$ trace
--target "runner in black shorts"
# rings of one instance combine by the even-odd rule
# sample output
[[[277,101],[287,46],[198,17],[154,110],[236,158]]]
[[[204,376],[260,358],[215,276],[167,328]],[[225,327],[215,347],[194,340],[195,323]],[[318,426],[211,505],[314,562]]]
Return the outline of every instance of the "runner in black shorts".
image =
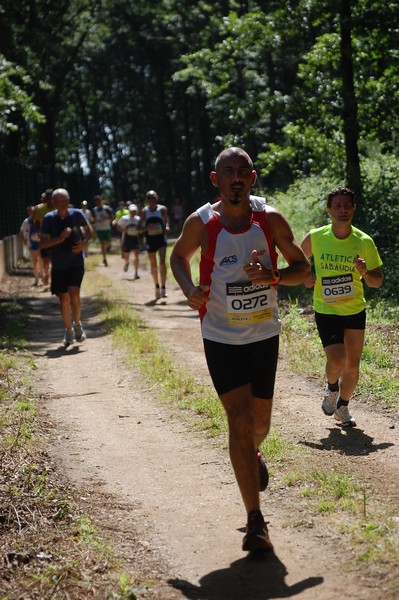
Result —
[[[372,288],[378,288],[383,284],[382,262],[374,242],[368,234],[353,226],[352,222],[356,212],[355,193],[350,188],[338,187],[328,192],[326,207],[331,223],[310,230],[303,240],[301,245],[307,257],[313,257],[314,272],[305,283],[306,287],[313,288],[313,305],[316,323],[326,358],[325,372],[327,381],[321,408],[325,416],[333,416],[341,427],[356,427],[356,422],[349,409],[349,404],[358,382],[360,369],[360,363],[365,341],[366,313],[365,285]]]
[[[84,273],[84,258],[83,251],[86,243],[92,236],[92,229],[80,210],[73,208],[69,208],[69,195],[66,189],[60,188],[55,190],[52,194],[55,210],[45,215],[41,228],[41,237],[40,246],[51,250],[51,293],[58,296],[60,309],[65,328],[63,343],[66,348],[75,341],[80,342],[85,340],[86,336],[81,323],[81,311],[80,288]]]
[[[135,279],[139,279],[138,269],[139,267],[139,253],[140,249],[139,230],[140,218],[137,214],[137,205],[131,204],[129,206],[129,210],[128,214],[122,215],[120,219],[116,222],[116,227],[122,234],[121,245],[123,258],[125,262],[124,267],[124,271],[127,272],[129,268],[130,260],[130,253],[133,252],[134,276]]]
[[[213,204],[206,203],[188,217],[172,251],[171,264],[174,275],[188,301],[188,305],[199,313],[206,357],[211,377],[227,416],[230,458],[246,511],[247,524],[242,546],[243,551],[271,550],[272,546],[260,505],[259,491],[266,489],[268,482],[268,470],[259,448],[269,433],[277,362],[280,327],[277,298],[277,284],[294,285],[305,281],[310,273],[309,263],[294,237],[291,228],[281,213],[266,203],[265,199],[250,194],[257,177],[252,161],[244,150],[232,147],[224,149],[219,155],[209,178],[221,195]],[[201,253],[198,285],[193,282],[190,261],[200,248]],[[277,271],[277,247],[288,264],[281,271]]]
[[[248,344],[238,345],[224,344],[204,339],[203,341],[208,368],[215,388],[219,396],[243,385],[250,384],[253,395],[259,398],[268,399],[273,397],[278,358],[279,340],[278,335],[268,339]]]
[[[139,227],[139,232],[145,232],[146,238],[146,247],[150,263],[151,273],[155,286],[155,299],[166,298],[166,279],[167,275],[166,262],[167,235],[169,231],[167,207],[158,203],[158,194],[153,190],[149,190],[146,195],[146,200],[147,204],[142,211],[141,220]],[[157,255],[159,258],[159,269],[157,263]]]
[[[68,269],[62,270],[52,270],[51,287],[51,293],[55,295],[64,294],[68,293],[70,287],[76,287],[80,288],[83,279],[84,273],[84,267],[73,267]]]

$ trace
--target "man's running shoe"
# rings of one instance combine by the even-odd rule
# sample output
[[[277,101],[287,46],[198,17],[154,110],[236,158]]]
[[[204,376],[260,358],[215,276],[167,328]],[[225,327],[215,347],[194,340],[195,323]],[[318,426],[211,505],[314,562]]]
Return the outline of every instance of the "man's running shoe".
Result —
[[[129,262],[125,262],[123,269],[125,273],[126,271],[127,273],[129,266]]]
[[[267,526],[260,511],[261,510],[253,510],[248,515],[248,522],[246,526],[246,533],[243,539],[242,549],[249,552],[262,551],[268,551],[273,550],[273,546],[270,541]]]
[[[155,299],[157,300],[161,298],[161,291],[159,287],[156,287],[155,290]]]
[[[86,335],[83,329],[81,322],[77,323],[73,323],[73,328],[75,335],[76,341],[78,342],[82,342],[86,339]]]
[[[322,404],[322,409],[325,415],[329,416],[333,415],[336,408],[339,391],[333,391],[329,389],[327,384],[327,386]]]
[[[64,337],[63,342],[64,346],[67,347],[70,345],[72,345],[74,341],[74,334],[73,330],[65,329]]]
[[[161,289],[161,298],[167,298],[167,295],[165,287],[163,286]]]
[[[340,422],[341,426],[346,427],[356,427],[356,422],[355,420],[350,413],[349,410],[348,406],[343,405],[341,406],[335,410],[334,414],[334,418],[338,421]]]
[[[257,456],[259,472],[259,491],[265,491],[268,485],[269,481],[269,475],[266,463],[259,449],[257,449]]]
[[[141,278],[140,277],[138,274],[139,273],[135,273],[134,279],[136,280]]]

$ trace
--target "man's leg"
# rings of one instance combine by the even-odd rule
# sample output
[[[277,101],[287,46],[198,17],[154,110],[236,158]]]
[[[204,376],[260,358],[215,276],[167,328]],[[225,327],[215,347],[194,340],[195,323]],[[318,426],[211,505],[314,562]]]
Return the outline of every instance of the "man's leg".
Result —
[[[325,347],[324,349],[326,356],[326,375],[327,381],[331,384],[333,384],[339,380],[343,372],[346,358],[345,355],[346,350],[344,344],[338,343],[340,344],[332,344]]]
[[[325,371],[326,373],[327,385],[321,407],[325,415],[332,416],[336,410],[338,397],[339,397],[339,381],[344,368],[345,358],[345,347],[343,343],[335,343],[324,347],[326,358],[326,366]]]
[[[139,263],[139,249],[134,249],[133,252],[133,263],[134,267],[135,275],[138,275]]]
[[[106,255],[108,242],[103,240],[101,240],[100,243],[102,256],[103,258],[103,264],[105,265],[107,264]]]
[[[126,272],[128,270],[129,264],[130,253],[131,252],[122,250],[122,257],[124,261],[124,271]]]
[[[274,549],[270,541],[267,526],[260,510],[259,489],[259,470],[256,452],[257,445],[263,440],[270,426],[270,417],[272,401],[258,398],[253,398],[250,385],[244,385],[220,396],[222,402],[227,414],[229,430],[229,447],[231,461],[247,513],[246,533],[243,539],[242,549],[249,552],[269,550]]]
[[[254,419],[254,447],[256,451],[266,438],[269,432],[271,423],[272,403],[272,399],[266,399],[254,397],[253,400],[255,418]]]
[[[251,391],[251,386],[248,384],[221,395],[220,399],[225,409],[228,421],[229,435],[229,449],[231,462],[247,513],[259,509],[259,472],[256,453],[256,449],[265,438],[270,428],[272,401],[253,397]]]
[[[45,286],[49,285],[50,277],[50,257],[46,256],[42,257],[43,270],[44,274],[43,283]]]
[[[32,263],[34,276],[35,280],[35,285],[38,285],[39,281],[39,267],[40,251],[38,250],[31,250]]]
[[[81,305],[80,292],[80,288],[76,286],[71,286],[68,288],[68,292],[70,300],[70,307],[73,317],[74,323],[79,323],[81,319]]]
[[[166,259],[166,247],[162,247],[158,249],[160,264],[159,268],[161,284],[162,287],[165,287],[166,283],[167,274]]]
[[[148,257],[150,262],[150,266],[151,274],[153,279],[154,285],[159,287],[158,273],[156,252],[148,252]]]
[[[345,400],[349,401],[357,385],[359,377],[359,367],[364,345],[365,334],[365,330],[346,329],[344,333],[345,357],[345,362],[340,381],[340,397]]]
[[[63,319],[65,328],[71,331],[72,327],[71,306],[69,291],[65,293],[58,293],[60,307],[60,311]]]

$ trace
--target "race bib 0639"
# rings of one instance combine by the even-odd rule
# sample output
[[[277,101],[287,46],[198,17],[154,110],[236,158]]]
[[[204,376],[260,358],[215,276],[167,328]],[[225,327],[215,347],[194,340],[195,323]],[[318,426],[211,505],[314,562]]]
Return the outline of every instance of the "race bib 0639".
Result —
[[[352,273],[339,276],[325,277],[322,278],[322,292],[324,301],[329,304],[334,304],[346,302],[354,297],[355,293]]]

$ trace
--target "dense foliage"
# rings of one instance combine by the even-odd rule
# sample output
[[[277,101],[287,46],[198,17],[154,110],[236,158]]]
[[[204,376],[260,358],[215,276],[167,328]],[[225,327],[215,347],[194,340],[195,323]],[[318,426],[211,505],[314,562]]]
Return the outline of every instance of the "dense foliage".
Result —
[[[237,0],[134,0],[34,0],[0,0],[0,113],[3,123],[0,133],[0,152],[29,164],[89,173],[115,202],[141,196],[149,188],[157,189],[166,203],[171,203],[175,194],[183,197],[190,209],[214,195],[208,177],[216,153],[227,144],[243,145],[255,159],[263,191],[287,190],[298,178],[321,176],[332,182],[353,185],[359,195],[358,224],[377,236],[384,249],[396,243],[399,221],[395,174],[399,168],[396,160],[399,129],[399,36],[397,26],[397,2],[387,0]],[[381,213],[390,228],[381,232]]]

